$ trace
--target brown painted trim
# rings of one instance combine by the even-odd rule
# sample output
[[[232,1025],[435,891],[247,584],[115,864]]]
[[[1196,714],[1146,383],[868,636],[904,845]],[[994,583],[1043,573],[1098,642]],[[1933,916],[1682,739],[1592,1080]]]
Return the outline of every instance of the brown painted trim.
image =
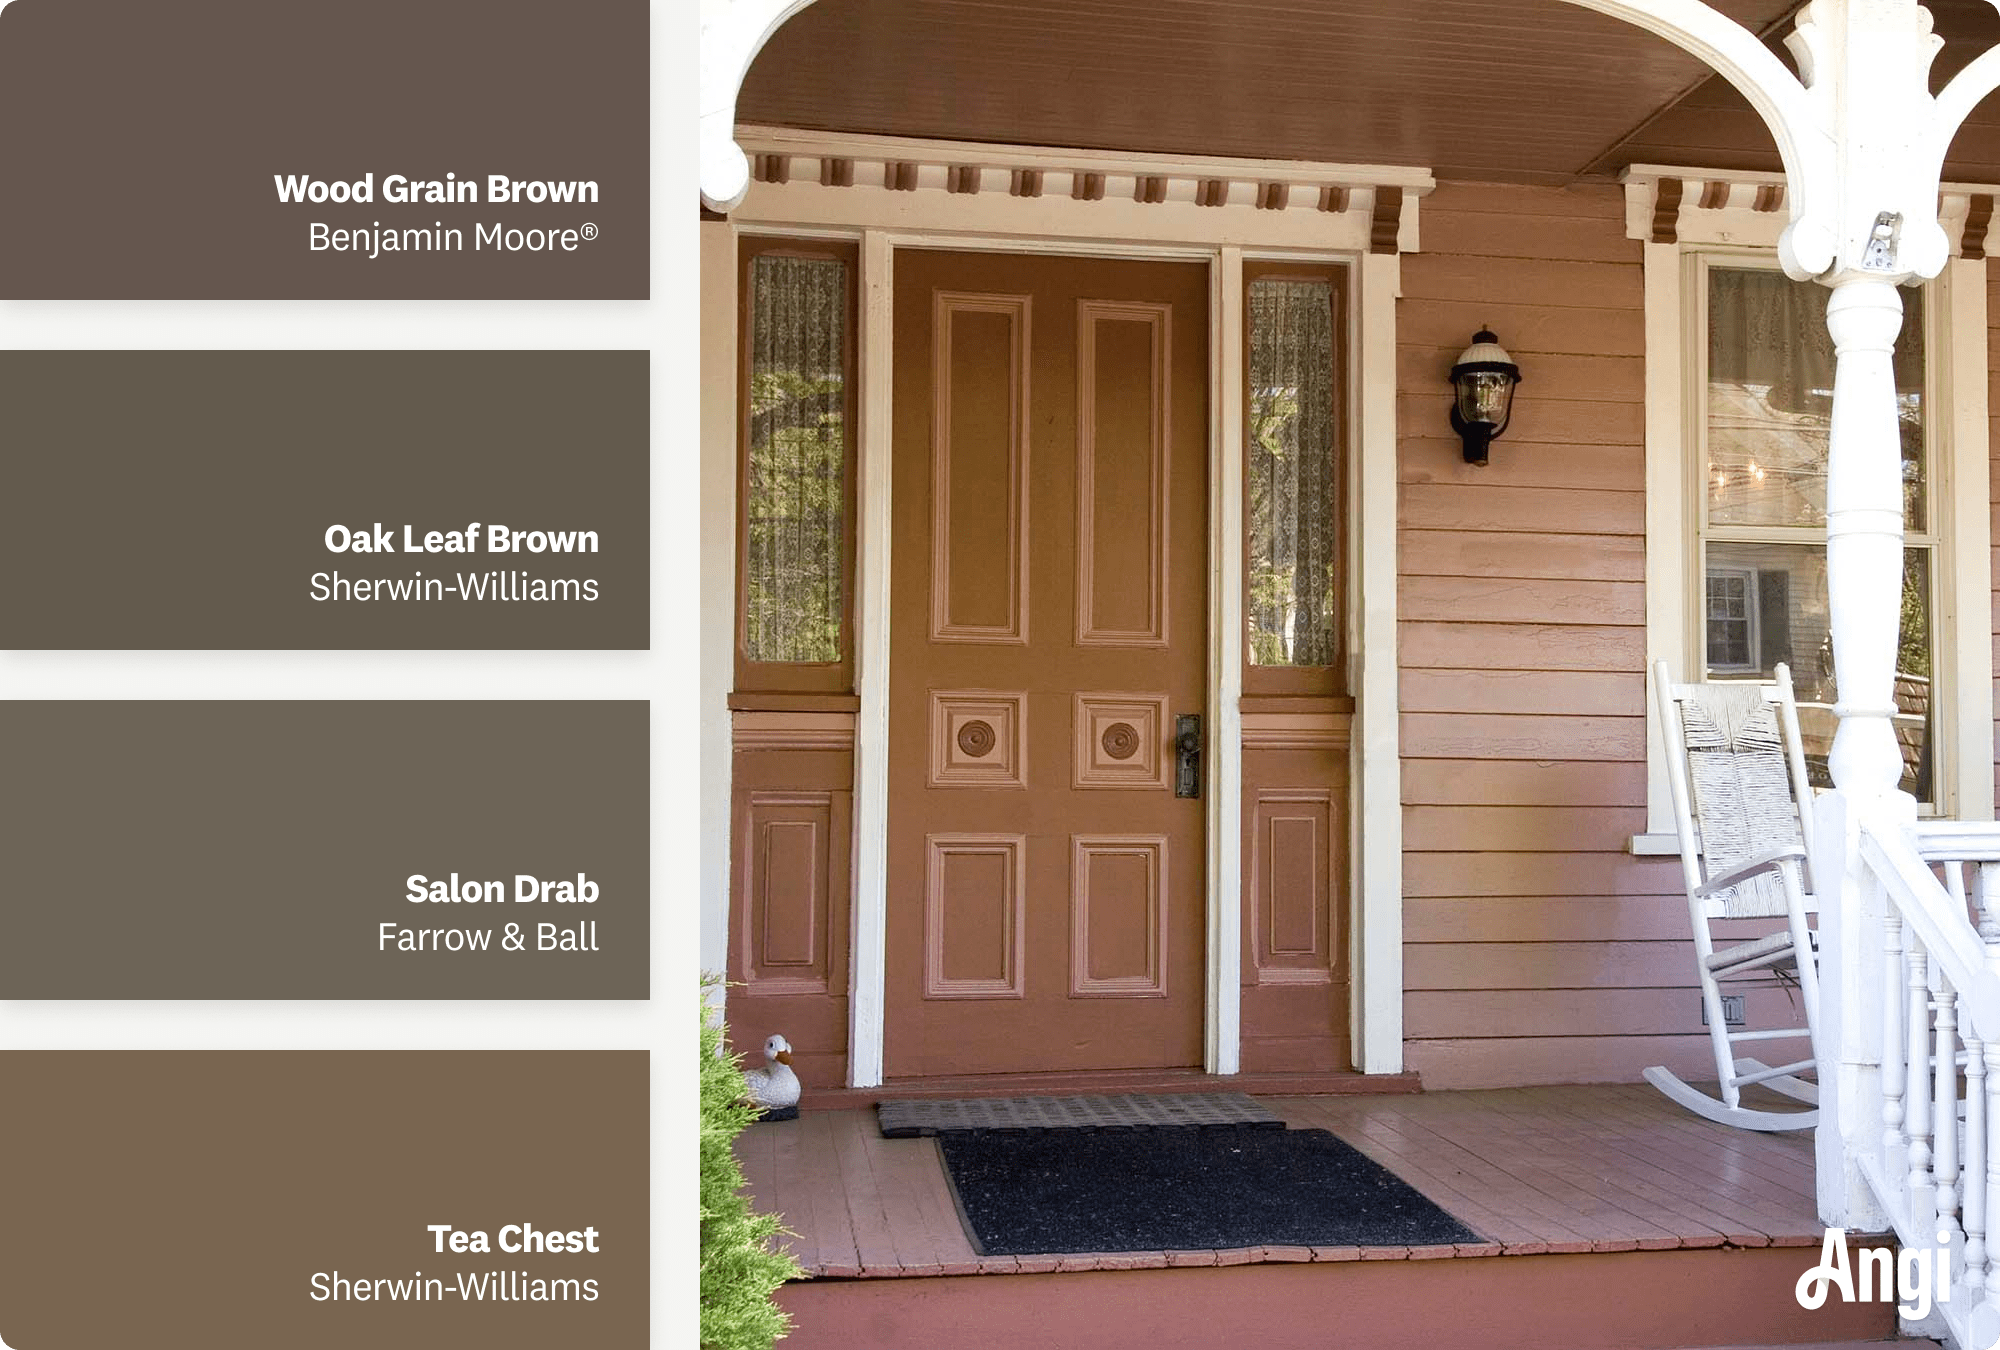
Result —
[[[849,187],[853,185],[854,161],[849,157],[824,157],[821,161],[821,184],[827,186]]]
[[[739,753],[755,751],[852,751],[855,741],[855,715],[851,713],[825,712],[746,711],[732,714],[732,740],[734,750]]]
[[[1704,183],[1698,202],[1698,208],[1705,210],[1721,209],[1727,205],[1731,185],[1725,180],[1716,179]]]
[[[976,194],[980,191],[982,172],[978,165],[951,165],[947,171],[947,180],[946,185],[948,193],[965,195]]]
[[[1043,190],[1043,171],[1039,169],[1014,169],[1011,174],[1010,183],[1010,194],[1015,197],[1028,198],[1040,198]]]
[[[1321,188],[1318,203],[1318,210],[1327,213],[1344,213],[1348,208],[1350,192],[1347,187],[1332,185],[1326,185]]]
[[[1250,448],[1249,413],[1252,328],[1249,301],[1250,287],[1259,280],[1289,279],[1327,282],[1331,286],[1332,320],[1332,377],[1337,407],[1334,453],[1335,509],[1343,537],[1343,547],[1337,549],[1334,575],[1335,631],[1345,634],[1347,569],[1344,539],[1346,532],[1347,401],[1349,394],[1347,343],[1349,269],[1342,264],[1313,265],[1247,262],[1243,265],[1244,307],[1242,366],[1244,374],[1245,475]],[[1326,667],[1268,667],[1252,664],[1246,642],[1243,671],[1244,708],[1254,697],[1320,697],[1344,695],[1345,652],[1337,653],[1335,662]],[[1252,503],[1246,490],[1243,495],[1243,562],[1245,614],[1249,603]]]
[[[790,157],[786,155],[765,153],[756,155],[753,162],[753,177],[755,181],[776,184],[784,184],[790,179]]]
[[[1257,208],[1267,210],[1283,210],[1288,206],[1289,200],[1290,185],[1283,182],[1266,182],[1259,184],[1256,201]]]
[[[1371,222],[1370,253],[1391,254],[1399,252],[1398,237],[1404,189],[1399,186],[1380,186],[1375,189],[1375,204]]]
[[[1348,1095],[1397,1095],[1423,1092],[1419,1074],[1369,1075],[1344,1071],[1318,1071],[1210,1075],[1197,1070],[1121,1070],[1096,1072],[1032,1073],[898,1079],[880,1087],[829,1089],[810,1091],[802,1105],[805,1110],[833,1110],[875,1105],[881,1101],[944,1096],[975,1097],[1155,1091],[1188,1092],[1240,1092],[1263,1096]]]
[[[1227,204],[1230,184],[1228,179],[1202,179],[1197,190],[1197,204],[1204,207],[1219,207]]]
[[[1244,695],[1239,700],[1239,709],[1244,715],[1263,714],[1329,714],[1352,715],[1356,706],[1355,699],[1346,696],[1294,695]]]
[[[1761,213],[1772,213],[1778,211],[1784,205],[1786,189],[1783,184],[1766,184],[1759,187],[1752,204],[1752,210]]]
[[[1654,204],[1651,226],[1651,243],[1677,243],[1678,211],[1684,188],[1683,180],[1676,178],[1661,178],[1656,182]]]
[[[800,1347],[868,1345],[876,1350],[914,1350],[975,1343],[966,1328],[1008,1328],[1018,1333],[993,1340],[1089,1346],[1102,1350],[1193,1350],[1217,1345],[1481,1346],[1483,1350],[1528,1350],[1577,1345],[1871,1343],[1895,1336],[1894,1308],[1888,1302],[1839,1303],[1808,1313],[1792,1299],[1793,1284],[1818,1255],[1813,1248],[1630,1250],[1531,1255],[1499,1254],[1491,1243],[1461,1248],[1256,1247],[1229,1251],[1122,1253],[979,1258],[972,1274],[900,1265],[884,1243],[890,1263],[850,1268],[859,1279],[817,1278],[783,1285],[776,1300],[794,1319],[789,1334]]]
[[[917,163],[906,161],[891,161],[884,164],[884,187],[889,190],[900,191],[913,191],[917,188],[918,167]]]
[[[1351,743],[1352,717],[1344,714],[1274,713],[1245,713],[1242,718],[1242,742],[1244,750],[1345,750]]]
[[[1986,256],[1986,241],[1996,200],[1992,194],[1976,193],[1970,196],[1962,237],[1960,255],[1967,260],[1983,260]]]
[[[737,471],[737,528],[734,633],[734,677],[737,692],[843,694],[852,691],[856,564],[859,401],[857,353],[859,247],[852,242],[744,237],[739,244],[738,372],[739,436]],[[754,311],[751,283],[755,259],[768,255],[837,259],[846,266],[845,399],[846,452],[843,515],[843,574],[840,660],[827,663],[752,662],[747,653],[748,469],[751,413],[749,383],[752,360],[751,317]]]
[[[1147,204],[1157,204],[1164,201],[1167,183],[1166,177],[1159,175],[1140,175],[1135,180],[1135,201]]]
[[[728,695],[727,706],[731,711],[858,712],[859,700],[857,695],[778,691],[774,692],[739,692]]]
[[[1103,199],[1105,187],[1105,175],[1097,172],[1087,172],[1073,175],[1072,198],[1077,200],[1096,201]]]

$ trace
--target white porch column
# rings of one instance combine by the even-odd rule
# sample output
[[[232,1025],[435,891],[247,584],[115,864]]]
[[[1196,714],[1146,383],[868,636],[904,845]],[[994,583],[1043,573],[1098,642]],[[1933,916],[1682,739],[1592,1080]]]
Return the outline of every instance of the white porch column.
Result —
[[[1854,798],[1879,798],[1897,791],[1904,763],[1893,729],[1895,668],[1899,642],[1903,568],[1903,473],[1893,354],[1902,319],[1901,298],[1893,279],[1850,273],[1835,283],[1826,316],[1837,359],[1827,483],[1829,612],[1839,697],[1836,709],[1840,722],[1829,761],[1836,787]]]

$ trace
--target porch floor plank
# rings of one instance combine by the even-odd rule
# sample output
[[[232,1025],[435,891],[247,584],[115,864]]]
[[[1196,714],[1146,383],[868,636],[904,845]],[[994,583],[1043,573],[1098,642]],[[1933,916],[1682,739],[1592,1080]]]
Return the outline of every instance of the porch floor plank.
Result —
[[[1788,1201],[1773,1208],[1763,1197],[1749,1195],[1736,1187],[1726,1168],[1720,1174],[1731,1180],[1731,1188],[1690,1195],[1685,1186],[1686,1172],[1672,1165],[1671,1145],[1679,1143],[1678,1136],[1667,1136],[1661,1122],[1641,1111],[1628,1118],[1623,1104],[1611,1104],[1593,1116],[1570,1105],[1560,1108],[1573,1137],[1581,1135],[1620,1155],[1621,1186],[1658,1199],[1657,1204],[1707,1226],[1719,1240],[1742,1246],[1770,1245],[1772,1237],[1796,1229],[1796,1205]],[[1790,1174],[1787,1195],[1795,1195],[1802,1185],[1810,1195],[1813,1180],[1809,1170]],[[1721,1139],[1721,1156],[1736,1159],[1732,1140]],[[1714,1166],[1708,1154],[1698,1153],[1690,1160],[1696,1165]],[[1727,1135],[1736,1133],[1711,1124],[1710,1129]],[[1716,1245],[1690,1240],[1683,1245]]]
[[[1394,1095],[1285,1096],[1261,1098],[1293,1128],[1328,1128],[1391,1170],[1471,1227],[1484,1241],[1444,1248],[1267,1246],[1214,1251],[1072,1254],[991,1258],[974,1254],[953,1205],[935,1139],[881,1139],[872,1109],[815,1109],[810,1097],[799,1120],[757,1125],[739,1146],[751,1194],[799,1235],[789,1245],[810,1274],[837,1277],[980,1275],[1301,1262],[1456,1259],[1725,1246],[1803,1246],[1819,1242],[1811,1136],[1738,1132],[1690,1116],[1643,1084]]]
[[[1686,1195],[1684,1174],[1660,1167],[1641,1139],[1637,1144],[1625,1134],[1627,1127],[1609,1112],[1595,1117],[1572,1110],[1570,1098],[1543,1096],[1497,1106],[1531,1128],[1544,1131],[1548,1143],[1590,1167],[1592,1176],[1606,1187],[1607,1198],[1630,1214],[1659,1216],[1672,1231],[1672,1241],[1641,1239],[1642,1248],[1718,1246],[1740,1237],[1739,1245],[1767,1246],[1762,1215],[1750,1220],[1725,1195],[1695,1199]],[[1736,1211],[1718,1214],[1718,1208]]]

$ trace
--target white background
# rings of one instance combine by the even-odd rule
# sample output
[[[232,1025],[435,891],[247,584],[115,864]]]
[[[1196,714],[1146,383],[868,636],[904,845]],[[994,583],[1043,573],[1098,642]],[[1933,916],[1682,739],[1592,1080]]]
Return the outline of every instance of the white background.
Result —
[[[652,1051],[652,1344],[694,1344],[697,1221],[694,1074],[698,988],[696,678],[698,400],[696,103],[698,38],[695,4],[656,0],[652,7],[652,299],[644,302],[420,301],[0,302],[0,349],[646,349],[652,353],[652,650],[648,652],[0,652],[0,696],[12,699],[645,699],[652,704],[652,1002],[0,1002],[0,1049],[620,1049]],[[10,443],[0,406],[0,492],[6,491],[9,458],[30,448]],[[165,604],[174,579],[165,572],[132,581],[161,588]],[[436,766],[384,764],[384,772],[425,773]],[[282,899],[286,878],[271,877],[273,900]],[[283,428],[273,428],[274,453],[281,451]]]

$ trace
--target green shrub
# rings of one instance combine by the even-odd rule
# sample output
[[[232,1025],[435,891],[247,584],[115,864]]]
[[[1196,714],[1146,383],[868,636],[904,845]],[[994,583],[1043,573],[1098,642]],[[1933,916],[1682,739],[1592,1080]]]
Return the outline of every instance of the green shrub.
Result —
[[[772,1292],[785,1281],[803,1274],[789,1253],[774,1249],[773,1239],[781,1230],[778,1217],[754,1213],[742,1191],[746,1182],[731,1144],[757,1113],[747,1102],[745,1081],[737,1058],[723,1052],[723,1026],[703,1002],[700,1044],[701,1062],[701,1343],[705,1350],[768,1350],[787,1330],[790,1318],[773,1303]]]

